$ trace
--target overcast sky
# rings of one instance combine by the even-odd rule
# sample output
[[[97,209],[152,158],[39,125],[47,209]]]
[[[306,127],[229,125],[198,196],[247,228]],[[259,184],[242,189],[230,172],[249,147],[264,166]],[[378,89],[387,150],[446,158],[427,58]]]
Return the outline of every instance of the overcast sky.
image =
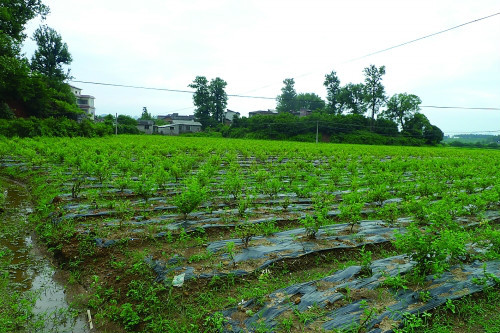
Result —
[[[279,94],[284,78],[295,78],[297,93],[313,92],[324,98],[326,94],[323,84],[324,75],[335,69],[342,84],[363,82],[363,69],[371,64],[387,66],[383,81],[388,95],[405,92],[419,95],[423,105],[500,108],[500,15],[404,46],[354,61],[350,60],[470,21],[500,12],[500,3],[496,0],[301,0],[147,0],[130,2],[121,0],[88,0],[84,1],[44,0],[52,11],[44,23],[57,30],[67,44],[72,55],[71,73],[75,80],[185,90],[198,74],[210,79],[220,77],[228,82],[226,93],[273,97]],[[138,117],[145,105],[153,115],[172,113],[193,114],[192,94],[110,87],[80,83],[72,84],[83,89],[82,93],[96,96],[96,114],[118,113]],[[441,109],[422,108],[422,112],[446,133],[500,130],[500,111]],[[249,111],[275,108],[276,102],[272,100],[229,97],[228,108],[239,112],[245,117]],[[34,49],[33,41],[26,40],[25,53],[30,58]],[[27,32],[30,37],[40,22],[36,20],[30,23]]]

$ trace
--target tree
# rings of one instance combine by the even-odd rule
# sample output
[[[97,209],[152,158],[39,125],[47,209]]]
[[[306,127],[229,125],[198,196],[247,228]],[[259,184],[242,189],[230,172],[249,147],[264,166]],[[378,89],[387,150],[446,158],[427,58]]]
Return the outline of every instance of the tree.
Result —
[[[218,123],[222,123],[224,119],[224,114],[227,104],[227,95],[224,89],[227,85],[227,82],[222,79],[218,77],[211,80],[209,87],[211,102],[212,109],[211,114],[212,118]]]
[[[299,93],[296,98],[296,107],[300,109],[301,108],[303,108],[314,111],[315,110],[321,110],[325,108],[325,101],[320,97],[314,93]]]
[[[69,71],[64,70],[63,65],[69,65],[72,61],[72,57],[68,50],[67,44],[63,42],[61,36],[53,29],[45,25],[41,26],[35,31],[33,39],[37,43],[38,47],[31,60],[31,69],[44,75],[50,79],[54,79],[58,81],[63,81],[69,78]]]
[[[190,88],[195,89],[193,96],[193,102],[195,106],[195,112],[194,114],[196,118],[202,125],[203,129],[210,125],[210,119],[212,107],[212,103],[208,79],[204,76],[197,76],[193,82],[189,86]]]
[[[132,126],[137,126],[137,120],[129,116],[125,115],[118,115],[118,119],[117,117],[118,124]],[[109,120],[113,123],[114,123],[114,117],[111,115],[105,116],[109,118],[106,119]]]
[[[67,50],[67,46],[55,31],[45,26],[40,27],[35,33],[38,48],[30,65],[25,56],[21,54],[20,45],[26,37],[24,30],[28,21],[40,15],[43,19],[49,12],[48,7],[42,4],[41,0],[5,0],[0,3],[0,105],[6,106],[17,116],[27,117],[32,116],[44,118],[65,116],[74,119],[82,112],[76,105],[76,100],[69,86],[62,81],[69,75],[63,71],[62,66],[71,63],[71,56]]]
[[[399,93],[392,96],[387,102],[387,108],[381,113],[385,118],[390,119],[398,123],[401,129],[405,129],[405,122],[412,118],[415,114],[419,112],[420,110],[421,99],[417,96],[412,94],[403,93]]]
[[[412,118],[408,119],[405,125],[405,130],[404,128],[403,134],[413,137],[413,138],[424,139],[427,144],[436,144],[443,140],[444,135],[442,131],[436,126],[432,125],[426,116],[420,113],[415,113]]]
[[[117,119],[118,125],[118,133],[121,134],[138,134],[139,132],[137,125],[138,121],[129,116],[125,115],[118,115]],[[112,115],[110,119],[113,119]],[[147,113],[147,108],[146,111]]]
[[[344,111],[349,113],[359,115],[363,115],[366,111],[366,104],[364,101],[364,88],[363,84],[358,84],[348,83],[348,84],[340,88],[338,95],[338,109],[340,114]]]
[[[40,15],[43,19],[49,12],[49,8],[42,4],[41,0],[4,0],[0,2],[0,103],[4,109],[6,103],[12,110],[21,109],[26,99],[24,95],[31,84],[29,64],[21,53],[21,44],[26,37],[24,33],[25,25],[32,19]]]
[[[434,125],[430,125],[425,128],[424,131],[423,135],[425,140],[427,144],[435,145],[442,141],[444,137],[444,134],[441,129]]]
[[[140,118],[138,119],[145,120],[152,120],[153,118],[151,114],[151,113],[148,112],[147,107],[143,107],[143,110]]]
[[[39,15],[44,19],[49,12],[49,8],[43,4],[41,0],[9,0],[5,1],[2,1],[0,8],[0,34],[7,36],[17,43],[22,42],[26,36],[23,32],[27,22]]]
[[[370,65],[364,69],[365,80],[364,91],[364,100],[367,104],[368,109],[371,111],[371,121],[370,125],[371,129],[372,129],[375,116],[378,112],[381,106],[385,103],[386,97],[385,93],[385,89],[382,83],[382,76],[385,75],[385,65],[378,68],[374,65]]]
[[[296,111],[297,107],[296,100],[297,94],[294,87],[295,82],[293,78],[288,78],[283,81],[284,87],[280,90],[283,92],[277,98],[277,105],[276,110],[279,112],[291,112]]]
[[[339,101],[339,95],[341,90],[340,87],[340,82],[335,71],[333,71],[329,74],[326,74],[325,77],[324,83],[323,83],[326,88],[327,92],[327,102],[328,100],[327,107],[328,113],[335,114],[339,114],[342,112],[339,106],[340,102]]]

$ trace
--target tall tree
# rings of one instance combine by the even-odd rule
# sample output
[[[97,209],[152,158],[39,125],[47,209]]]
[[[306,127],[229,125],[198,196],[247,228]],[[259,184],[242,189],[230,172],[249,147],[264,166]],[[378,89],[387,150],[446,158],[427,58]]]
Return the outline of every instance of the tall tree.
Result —
[[[63,42],[61,36],[53,29],[45,25],[41,26],[35,31],[33,39],[37,43],[38,47],[33,56],[31,62],[31,68],[36,71],[46,76],[51,79],[62,81],[69,78],[69,70],[65,71],[63,67],[65,65],[69,65],[72,61],[72,57],[68,50],[67,44]]]
[[[312,111],[317,110],[321,110],[325,108],[325,102],[321,97],[314,93],[299,93],[296,98],[296,105],[298,109],[304,108]]]
[[[438,144],[443,139],[444,135],[442,131],[436,126],[432,125],[426,116],[421,113],[415,113],[412,117],[407,120],[403,134],[419,139],[424,139],[427,144]]]
[[[43,4],[41,0],[4,0],[0,2],[0,35],[3,35],[9,38],[13,42],[20,43],[27,37],[24,33],[25,25],[32,19],[39,15],[43,18],[49,13],[49,8]]]
[[[277,105],[276,110],[279,112],[292,112],[297,110],[296,100],[297,94],[294,87],[295,82],[293,78],[288,78],[283,81],[284,86],[281,90],[282,92],[277,98]]]
[[[382,76],[385,75],[385,65],[378,68],[374,65],[370,65],[364,69],[365,80],[364,89],[364,99],[367,104],[368,109],[371,111],[371,120],[370,125],[371,129],[372,129],[375,116],[378,112],[381,106],[383,106],[386,100],[385,89],[382,83]]]
[[[412,94],[402,93],[393,95],[387,102],[386,109],[381,114],[386,118],[391,119],[399,124],[401,129],[405,129],[405,123],[414,116],[414,114],[418,113],[420,110],[421,99],[417,96]]]
[[[138,119],[145,120],[153,120],[153,118],[151,114],[151,113],[148,112],[147,107],[143,107],[143,110],[140,118]]]
[[[224,112],[226,108],[227,104],[227,95],[225,91],[225,87],[227,86],[227,82],[222,79],[218,77],[210,81],[209,89],[210,93],[212,110],[211,113],[212,117],[216,122],[220,123],[224,121]]]
[[[349,83],[339,89],[338,98],[338,105],[339,113],[345,111],[352,114],[363,115],[366,111],[366,104],[364,101],[364,85],[360,83],[358,84]]]
[[[340,82],[335,71],[333,71],[329,74],[326,74],[325,77],[324,83],[323,83],[326,88],[327,92],[327,102],[328,100],[327,107],[328,113],[333,114],[339,114],[342,112],[340,108],[339,96],[340,92]]]
[[[209,86],[209,82],[205,76],[197,76],[193,82],[189,86],[190,88],[195,89],[193,96],[193,102],[195,106],[195,112],[194,114],[197,120],[201,123],[203,128],[205,128],[210,125],[211,121],[210,120],[211,116],[212,104],[211,96]]]
[[[31,81],[29,64],[21,53],[21,44],[27,36],[24,33],[26,24],[32,19],[40,15],[43,19],[49,12],[48,7],[42,4],[42,0],[2,0],[0,3],[0,107],[7,111],[10,115],[11,113],[9,105],[16,105],[16,108],[27,100],[26,91],[30,90]]]

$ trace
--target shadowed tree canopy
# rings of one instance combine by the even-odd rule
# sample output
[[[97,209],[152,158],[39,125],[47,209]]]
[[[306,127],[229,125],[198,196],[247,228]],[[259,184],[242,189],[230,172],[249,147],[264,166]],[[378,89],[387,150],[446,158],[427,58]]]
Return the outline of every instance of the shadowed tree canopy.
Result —
[[[137,120],[129,116],[125,115],[118,115],[117,119],[118,123],[119,124],[133,126],[137,126]],[[114,124],[114,117],[111,115],[107,115],[112,117],[111,118],[111,119]]]
[[[218,77],[209,82],[205,76],[197,76],[193,82],[189,86],[190,88],[195,89],[193,96],[193,101],[196,108],[194,113],[197,120],[201,123],[203,128],[211,126],[215,126],[223,121],[224,113],[227,103],[227,95],[224,88],[227,86],[227,82]]]
[[[412,117],[407,120],[403,132],[404,135],[425,139],[427,144],[436,144],[443,140],[444,135],[442,131],[438,127],[431,124],[427,117],[423,114],[419,113],[415,113]]]
[[[206,128],[210,123],[210,113],[212,108],[210,95],[209,82],[205,76],[197,76],[193,82],[187,86],[195,90],[193,97],[193,101],[195,108],[194,114],[197,120],[201,123],[203,128]]]
[[[387,108],[382,113],[383,117],[390,119],[398,123],[401,129],[405,129],[405,122],[412,118],[416,113],[420,111],[421,100],[418,96],[411,94],[404,93],[400,93],[392,96],[387,102]]]
[[[42,118],[66,116],[75,119],[82,111],[77,107],[75,98],[69,86],[62,81],[68,77],[68,72],[64,72],[62,66],[71,63],[71,57],[59,34],[52,29],[45,26],[38,28],[33,38],[39,46],[30,64],[26,58],[20,51],[20,45],[26,37],[24,32],[26,23],[37,16],[45,17],[49,12],[48,7],[42,4],[42,0],[0,0],[0,108],[4,117],[27,117],[32,116]]]
[[[348,83],[348,84],[340,88],[338,96],[338,100],[340,113],[345,112],[352,114],[362,115],[366,113],[366,104],[364,101],[364,88],[363,84],[359,83],[359,84]]]
[[[53,29],[45,25],[41,26],[35,31],[33,39],[37,43],[38,47],[33,56],[31,62],[31,66],[32,70],[36,71],[48,77],[48,78],[62,81],[69,78],[69,70],[65,71],[63,67],[65,65],[69,65],[72,61],[72,57],[68,50],[67,44],[63,42],[61,36]]]
[[[297,110],[297,106],[296,101],[297,94],[294,86],[295,82],[293,78],[288,78],[283,81],[284,86],[281,90],[282,92],[277,98],[277,105],[276,110],[279,112],[292,112]]]
[[[143,112],[142,110],[141,117],[138,119],[145,120],[152,120],[153,118],[150,112],[148,112],[147,107],[143,107]]]
[[[340,93],[340,82],[335,71],[333,71],[330,73],[325,75],[324,85],[327,91],[327,109],[328,113],[335,114],[340,114],[342,111],[340,107],[339,95]]]
[[[41,0],[2,0],[0,3],[0,33],[7,36],[17,43],[21,42],[27,37],[24,33],[25,26],[27,22],[39,15],[43,18],[49,13],[49,8],[43,4]]]
[[[325,107],[325,102],[321,97],[314,93],[299,93],[296,98],[296,105],[298,109],[303,108],[313,111],[318,110],[323,110]]]
[[[227,95],[225,91],[225,87],[227,86],[227,82],[222,79],[218,77],[211,80],[209,87],[212,109],[211,115],[214,120],[219,123],[223,122],[224,114],[225,109],[227,105]]]
[[[386,100],[385,89],[382,83],[382,76],[385,75],[385,65],[378,68],[374,65],[370,65],[364,69],[365,80],[364,89],[364,100],[367,104],[367,108],[371,113],[371,123],[373,124],[375,116],[378,112],[381,106],[383,106]]]

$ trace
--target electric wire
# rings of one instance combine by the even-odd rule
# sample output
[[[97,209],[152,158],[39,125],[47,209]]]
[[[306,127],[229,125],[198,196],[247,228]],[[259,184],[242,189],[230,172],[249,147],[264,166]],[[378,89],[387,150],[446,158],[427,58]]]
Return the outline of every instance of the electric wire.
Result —
[[[127,88],[136,89],[140,89],[162,91],[183,93],[187,93],[194,94],[196,91],[191,91],[175,89],[152,87],[139,86],[131,85],[119,84],[88,81],[74,80],[68,80],[71,82],[98,85]],[[425,105],[421,105],[420,108],[427,108],[450,109],[478,110],[500,110],[500,108],[490,107],[475,107],[453,106],[445,106]],[[232,94],[227,94],[228,97],[248,98],[255,99],[275,100],[275,97],[257,96],[246,95]],[[315,100],[307,100],[307,99],[303,101],[308,101],[315,102]],[[188,109],[192,107],[187,107],[182,109]]]
[[[464,26],[472,24],[495,16],[500,15],[500,12],[498,12],[493,14],[464,23],[433,33],[424,36],[405,42],[380,50],[366,54],[362,56],[351,59],[344,62],[342,64],[351,62],[359,60],[370,56],[388,51],[397,48],[425,39],[447,32],[453,30],[460,28]]]

